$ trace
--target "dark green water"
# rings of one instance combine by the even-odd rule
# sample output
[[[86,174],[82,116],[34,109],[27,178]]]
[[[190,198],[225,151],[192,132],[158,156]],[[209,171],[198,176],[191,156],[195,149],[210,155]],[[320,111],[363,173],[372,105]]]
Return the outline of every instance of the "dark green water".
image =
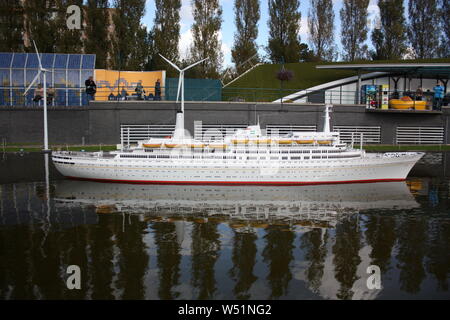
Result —
[[[449,285],[450,271],[450,178],[450,153],[434,153],[428,155],[414,168],[407,182],[294,187],[142,186],[71,181],[63,179],[50,164],[48,185],[45,178],[44,156],[40,154],[14,155],[0,155],[0,299],[420,299],[450,299]],[[81,270],[81,290],[68,290],[66,284],[68,265],[78,265]],[[381,271],[381,289],[368,289],[368,265],[377,265]]]

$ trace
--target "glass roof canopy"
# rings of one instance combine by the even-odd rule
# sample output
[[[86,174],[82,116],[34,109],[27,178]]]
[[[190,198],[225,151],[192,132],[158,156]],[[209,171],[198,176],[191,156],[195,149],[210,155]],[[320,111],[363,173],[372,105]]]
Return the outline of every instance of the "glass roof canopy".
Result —
[[[49,53],[40,53],[40,58],[42,63],[42,67],[48,69],[46,81],[47,87],[55,89],[55,95],[48,105],[59,106],[82,106],[88,104],[85,92],[84,81],[90,76],[94,75],[96,55],[92,54],[71,54]],[[41,102],[36,103],[32,102],[37,85],[43,83],[43,75],[24,98],[23,94],[26,88],[31,82],[37,74],[39,67],[39,61],[36,53],[0,53],[0,106],[30,106],[41,105]]]
[[[42,67],[50,69],[95,69],[95,54],[57,54],[41,53],[40,56],[42,63]],[[0,53],[0,68],[20,68],[35,69],[39,67],[37,56],[35,53]]]

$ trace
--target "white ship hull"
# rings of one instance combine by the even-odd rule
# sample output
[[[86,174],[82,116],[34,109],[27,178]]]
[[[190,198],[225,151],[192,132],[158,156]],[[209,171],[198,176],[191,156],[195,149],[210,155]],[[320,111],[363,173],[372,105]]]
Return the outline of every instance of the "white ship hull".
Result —
[[[308,160],[275,162],[267,161],[239,161],[227,160],[209,161],[192,159],[191,161],[181,160],[119,159],[97,158],[78,156],[74,154],[70,156],[66,153],[54,153],[53,161],[57,169],[66,177],[85,180],[143,184],[213,184],[220,185],[224,184],[233,185],[293,185],[366,182],[389,181],[404,181],[416,162],[422,157],[423,153],[404,153],[393,156],[379,155],[367,155],[361,158],[340,160],[335,159],[325,160]]]

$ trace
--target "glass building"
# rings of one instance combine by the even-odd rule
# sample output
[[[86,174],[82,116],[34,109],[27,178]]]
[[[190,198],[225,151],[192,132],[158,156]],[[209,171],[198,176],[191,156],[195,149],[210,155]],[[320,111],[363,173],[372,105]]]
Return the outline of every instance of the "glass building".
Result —
[[[42,53],[40,56],[43,68],[49,70],[46,75],[47,88],[55,88],[55,97],[48,104],[52,106],[82,106],[88,104],[84,83],[89,76],[94,76],[95,62],[96,56],[92,54],[54,54]],[[24,97],[25,90],[33,80],[38,71],[39,65],[38,58],[35,53],[0,53],[0,106],[33,106],[38,104],[32,101],[34,96],[34,91],[38,84],[43,84],[43,75],[35,84]],[[43,105],[40,101],[38,105]]]

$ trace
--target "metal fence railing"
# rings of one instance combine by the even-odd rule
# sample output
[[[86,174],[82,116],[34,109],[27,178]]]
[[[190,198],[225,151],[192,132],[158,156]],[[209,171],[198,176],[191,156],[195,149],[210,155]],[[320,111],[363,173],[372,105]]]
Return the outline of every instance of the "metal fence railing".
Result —
[[[345,143],[351,143],[353,139],[353,141],[359,143],[361,133],[363,136],[363,143],[368,144],[377,144],[381,142],[381,126],[333,126],[333,131],[340,132],[340,140]]]
[[[126,124],[122,124],[120,127],[120,140],[122,144],[136,143],[138,141],[146,140],[152,138],[160,138],[172,135],[175,128],[174,124],[153,125],[151,124],[136,125]]]
[[[396,130],[396,144],[444,144],[444,127],[427,127],[399,126]]]
[[[213,101],[236,102],[275,102],[284,104],[295,103],[363,104],[370,109],[403,109],[426,110],[440,110],[441,107],[450,105],[450,92],[440,101],[435,100],[433,92],[424,92],[420,94],[408,91],[388,91],[383,95],[379,92],[369,94],[352,90],[344,90],[340,88],[321,90],[284,89],[274,88],[257,88],[207,87],[195,88],[185,87],[185,101]],[[121,102],[128,101],[175,101],[177,97],[177,87],[162,87],[158,90],[153,86],[145,86],[140,90],[133,86],[123,87],[113,89],[99,86],[94,97],[95,101]],[[72,87],[68,88],[54,87],[48,87],[48,106],[84,106],[89,104],[91,96],[87,95],[84,87]],[[26,87],[0,87],[0,106],[42,106],[42,99],[35,99],[37,92],[36,88],[31,89],[26,96],[22,96]]]
[[[268,135],[272,135],[281,136],[289,133],[296,132],[315,132],[317,129],[316,125],[305,126],[299,125],[272,125],[268,124],[267,126],[266,124],[266,131]]]
[[[444,144],[445,131],[444,127],[427,127],[400,126],[396,128],[395,144]],[[120,140],[123,145],[131,144],[154,137],[164,137],[171,136],[175,128],[175,124],[141,124],[137,125],[133,124],[122,124],[120,127]],[[381,143],[381,126],[333,126],[333,131],[339,132],[341,141],[348,144],[352,143],[359,144],[362,136],[363,144],[377,144]],[[224,136],[233,134],[236,130],[246,128],[246,124],[205,124],[198,122],[194,122],[194,138],[198,140],[204,141],[221,140]],[[318,128],[314,126],[282,125],[272,125],[268,124],[265,129],[267,135],[272,135],[281,136],[288,133],[295,132],[315,132]]]
[[[224,136],[233,134],[237,129],[243,129],[248,126],[244,124],[205,124],[199,121],[194,121],[194,138],[198,140],[208,141],[215,140],[219,140]]]

